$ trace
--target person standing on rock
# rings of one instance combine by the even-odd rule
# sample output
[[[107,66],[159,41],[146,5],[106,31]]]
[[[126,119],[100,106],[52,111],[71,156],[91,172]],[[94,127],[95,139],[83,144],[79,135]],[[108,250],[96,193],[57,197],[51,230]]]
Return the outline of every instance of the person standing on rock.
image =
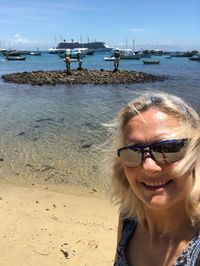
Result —
[[[71,64],[71,60],[70,56],[66,55],[64,59],[64,60],[66,64],[66,71],[69,75],[70,71]]]
[[[81,59],[81,53],[79,52],[78,51],[77,56],[78,68],[76,69],[81,70],[82,70],[82,63],[83,63]]]
[[[114,70],[115,72],[118,71],[120,58],[120,53],[119,49],[116,49],[114,53],[114,58],[115,56],[114,63]]]

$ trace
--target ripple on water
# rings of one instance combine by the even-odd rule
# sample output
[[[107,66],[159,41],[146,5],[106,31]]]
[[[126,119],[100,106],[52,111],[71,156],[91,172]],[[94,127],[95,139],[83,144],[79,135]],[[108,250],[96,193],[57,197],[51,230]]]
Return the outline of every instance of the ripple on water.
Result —
[[[33,178],[53,182],[66,183],[76,186],[93,187],[101,190],[108,181],[108,177],[102,174],[102,153],[99,147],[108,139],[113,120],[120,108],[132,99],[136,97],[144,90],[151,91],[155,91],[159,90],[176,94],[187,100],[199,110],[199,98],[200,94],[199,89],[200,80],[199,73],[190,62],[180,68],[180,61],[174,66],[171,61],[165,69],[162,63],[156,74],[164,74],[168,73],[170,79],[164,82],[112,86],[114,85],[104,86],[85,85],[79,86],[57,86],[53,87],[45,86],[40,87],[23,85],[7,84],[0,82],[0,136],[0,167],[1,175],[9,175],[13,177],[19,177],[31,180]],[[138,70],[144,71],[143,66],[138,63],[133,66]],[[146,68],[146,71],[153,71],[153,70]]]

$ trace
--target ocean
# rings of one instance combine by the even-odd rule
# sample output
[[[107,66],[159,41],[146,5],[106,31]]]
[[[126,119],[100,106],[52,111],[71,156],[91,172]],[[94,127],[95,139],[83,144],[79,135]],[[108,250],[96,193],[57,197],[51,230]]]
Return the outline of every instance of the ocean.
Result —
[[[142,60],[120,60],[120,70],[132,70],[168,76],[168,80],[163,81],[123,85],[78,85],[36,86],[5,83],[0,79],[0,151],[0,177],[15,181],[20,180],[32,181],[37,180],[68,185],[88,189],[103,190],[108,182],[108,177],[102,174],[101,167],[102,153],[99,148],[109,137],[108,125],[127,102],[136,97],[143,91],[160,91],[172,93],[182,97],[196,108],[200,113],[200,63],[184,58],[174,58],[168,59],[164,56],[154,56],[154,60],[160,60],[160,65],[143,65]],[[64,61],[56,55],[51,55],[46,52],[39,56],[27,56],[26,61],[7,61],[0,55],[0,77],[4,74],[27,71],[46,70],[61,70],[65,69]],[[113,70],[113,63],[102,59],[109,54],[100,53],[83,58],[83,67],[89,69],[102,69]],[[72,68],[77,68],[77,63],[73,62]]]

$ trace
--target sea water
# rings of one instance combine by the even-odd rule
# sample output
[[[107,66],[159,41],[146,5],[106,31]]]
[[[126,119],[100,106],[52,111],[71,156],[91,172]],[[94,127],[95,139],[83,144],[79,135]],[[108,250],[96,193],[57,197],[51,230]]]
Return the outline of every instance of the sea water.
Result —
[[[108,177],[102,174],[102,152],[100,148],[109,137],[109,125],[118,112],[127,102],[136,97],[143,91],[160,91],[172,93],[182,97],[190,103],[200,112],[199,102],[200,98],[200,63],[191,61],[187,58],[176,58],[166,59],[165,56],[152,58],[160,61],[160,65],[144,65],[141,60],[126,60],[120,62],[120,69],[132,70],[168,76],[168,80],[163,82],[130,84],[126,85],[79,85],[35,86],[4,83],[1,79],[0,81],[0,176],[15,180],[19,179],[26,180],[39,180],[60,183],[66,183],[72,186],[79,187],[94,188],[101,191],[108,182]],[[64,61],[56,55],[51,55],[43,52],[41,56],[27,56],[26,61],[7,61],[0,55],[0,76],[4,74],[26,71],[47,70],[65,70]],[[104,69],[113,70],[113,62],[104,61],[104,57],[109,55],[99,53],[94,55],[83,58],[83,67],[90,69]],[[71,69],[75,69],[78,65],[74,62]]]

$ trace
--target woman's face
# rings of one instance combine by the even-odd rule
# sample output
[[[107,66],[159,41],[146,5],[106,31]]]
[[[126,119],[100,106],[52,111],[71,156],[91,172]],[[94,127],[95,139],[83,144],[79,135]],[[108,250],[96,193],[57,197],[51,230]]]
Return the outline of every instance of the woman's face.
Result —
[[[147,208],[156,209],[162,209],[169,208],[184,202],[188,193],[190,192],[193,182],[193,178],[191,173],[188,173],[183,176],[176,176],[173,170],[178,163],[178,162],[166,164],[159,164],[151,157],[149,153],[146,153],[143,160],[140,165],[136,167],[132,167],[124,165],[124,169],[129,183],[134,193],[143,203]],[[171,139],[168,135],[173,132],[180,122],[175,118],[170,116],[163,112],[156,109],[150,109],[130,119],[125,128],[125,145],[137,144],[140,145],[145,145],[165,139]]]

